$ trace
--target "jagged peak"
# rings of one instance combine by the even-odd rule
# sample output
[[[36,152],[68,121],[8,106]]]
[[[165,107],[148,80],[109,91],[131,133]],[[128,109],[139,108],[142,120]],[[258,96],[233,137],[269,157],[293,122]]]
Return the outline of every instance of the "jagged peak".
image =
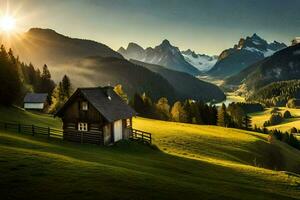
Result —
[[[138,48],[143,49],[141,46],[136,43],[132,42],[130,42],[127,47],[127,51],[129,48]]]
[[[181,52],[184,54],[190,55],[191,54],[196,53],[190,49],[188,49],[184,51]]]
[[[122,52],[126,51],[124,47],[120,47],[118,50],[118,52]]]
[[[171,47],[172,46],[169,40],[165,39],[164,39],[161,44],[160,46],[169,47]]]

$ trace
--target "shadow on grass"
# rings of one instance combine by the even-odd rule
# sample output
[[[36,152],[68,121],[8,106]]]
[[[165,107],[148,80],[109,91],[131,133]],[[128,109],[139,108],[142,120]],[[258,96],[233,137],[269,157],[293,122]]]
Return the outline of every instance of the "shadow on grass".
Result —
[[[64,171],[65,166],[71,167],[82,172],[78,174],[76,173],[71,176],[78,176],[77,182],[86,184],[87,179],[104,170],[107,175],[107,180],[111,176],[116,169],[121,173],[132,174],[132,179],[137,181],[140,176],[144,177],[140,183],[144,187],[145,193],[164,191],[175,198],[184,195],[191,197],[202,193],[202,197],[231,198],[243,197],[247,193],[247,199],[251,199],[261,197],[272,199],[282,197],[283,199],[289,196],[285,188],[284,184],[279,187],[278,184],[261,176],[263,174],[252,173],[241,169],[217,165],[210,163],[192,159],[171,155],[163,152],[155,146],[149,146],[132,141],[121,141],[110,147],[91,145],[84,145],[56,140],[48,140],[42,137],[35,137],[22,135],[14,133],[2,133],[0,136],[0,145],[1,149],[16,150],[20,156],[20,152],[27,152],[27,157],[35,159],[30,159],[30,165],[25,164],[11,157],[6,158],[10,160],[6,164],[11,167],[11,173],[17,173],[23,176],[27,176],[21,172],[36,163],[34,167],[40,167],[41,171],[30,171],[31,178],[42,178],[46,181],[49,179],[57,179],[58,172],[68,173],[68,171]],[[61,170],[52,164],[58,159],[64,160],[72,157],[68,162],[62,163]],[[52,158],[46,162],[40,163],[39,158],[40,156],[44,158]],[[82,161],[83,165],[79,165],[80,170],[77,163]],[[121,179],[117,179],[120,183],[125,182]],[[81,176],[88,176],[84,179],[80,179]],[[48,174],[54,173],[53,178]],[[154,181],[157,185],[149,184]],[[55,154],[60,156],[50,157]],[[7,160],[1,160],[2,164]],[[89,187],[95,187],[91,183]],[[133,193],[140,191],[132,190]]]

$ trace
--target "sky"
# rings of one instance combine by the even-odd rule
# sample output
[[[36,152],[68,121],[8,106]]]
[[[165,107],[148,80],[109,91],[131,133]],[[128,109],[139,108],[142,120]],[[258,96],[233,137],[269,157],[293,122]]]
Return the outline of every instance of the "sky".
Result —
[[[292,38],[300,35],[300,0],[0,0],[0,17],[7,12],[17,18],[17,31],[26,31],[32,27],[49,28],[68,36],[86,39],[91,39],[105,44],[116,50],[121,46],[126,47],[129,42],[136,42],[143,47],[156,46],[164,39],[168,39],[173,45],[178,46],[181,50],[192,49],[199,53],[205,53],[211,55],[218,55],[225,49],[233,46],[242,37],[251,36],[254,32],[268,41],[275,40],[289,44]]]

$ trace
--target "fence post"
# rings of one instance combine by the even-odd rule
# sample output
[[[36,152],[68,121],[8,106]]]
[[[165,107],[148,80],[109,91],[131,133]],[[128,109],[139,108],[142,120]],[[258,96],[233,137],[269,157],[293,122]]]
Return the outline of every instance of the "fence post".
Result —
[[[152,144],[152,134],[150,134],[150,144]]]
[[[34,125],[32,125],[32,134],[34,137],[35,132]]]
[[[4,123],[4,130],[7,130],[7,123]]]
[[[18,123],[18,133],[21,133],[21,125],[22,124]]]
[[[50,137],[50,127],[48,127],[48,140]]]
[[[142,142],[144,142],[144,133],[142,131]]]
[[[83,132],[81,132],[81,144],[83,144]]]

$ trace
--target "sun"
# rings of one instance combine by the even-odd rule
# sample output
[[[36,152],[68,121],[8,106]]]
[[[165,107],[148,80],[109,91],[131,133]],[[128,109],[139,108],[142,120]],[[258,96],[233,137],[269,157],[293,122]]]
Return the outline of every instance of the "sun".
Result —
[[[0,20],[0,26],[1,30],[6,32],[10,32],[14,30],[16,26],[16,21],[14,17],[10,16],[3,16]]]

